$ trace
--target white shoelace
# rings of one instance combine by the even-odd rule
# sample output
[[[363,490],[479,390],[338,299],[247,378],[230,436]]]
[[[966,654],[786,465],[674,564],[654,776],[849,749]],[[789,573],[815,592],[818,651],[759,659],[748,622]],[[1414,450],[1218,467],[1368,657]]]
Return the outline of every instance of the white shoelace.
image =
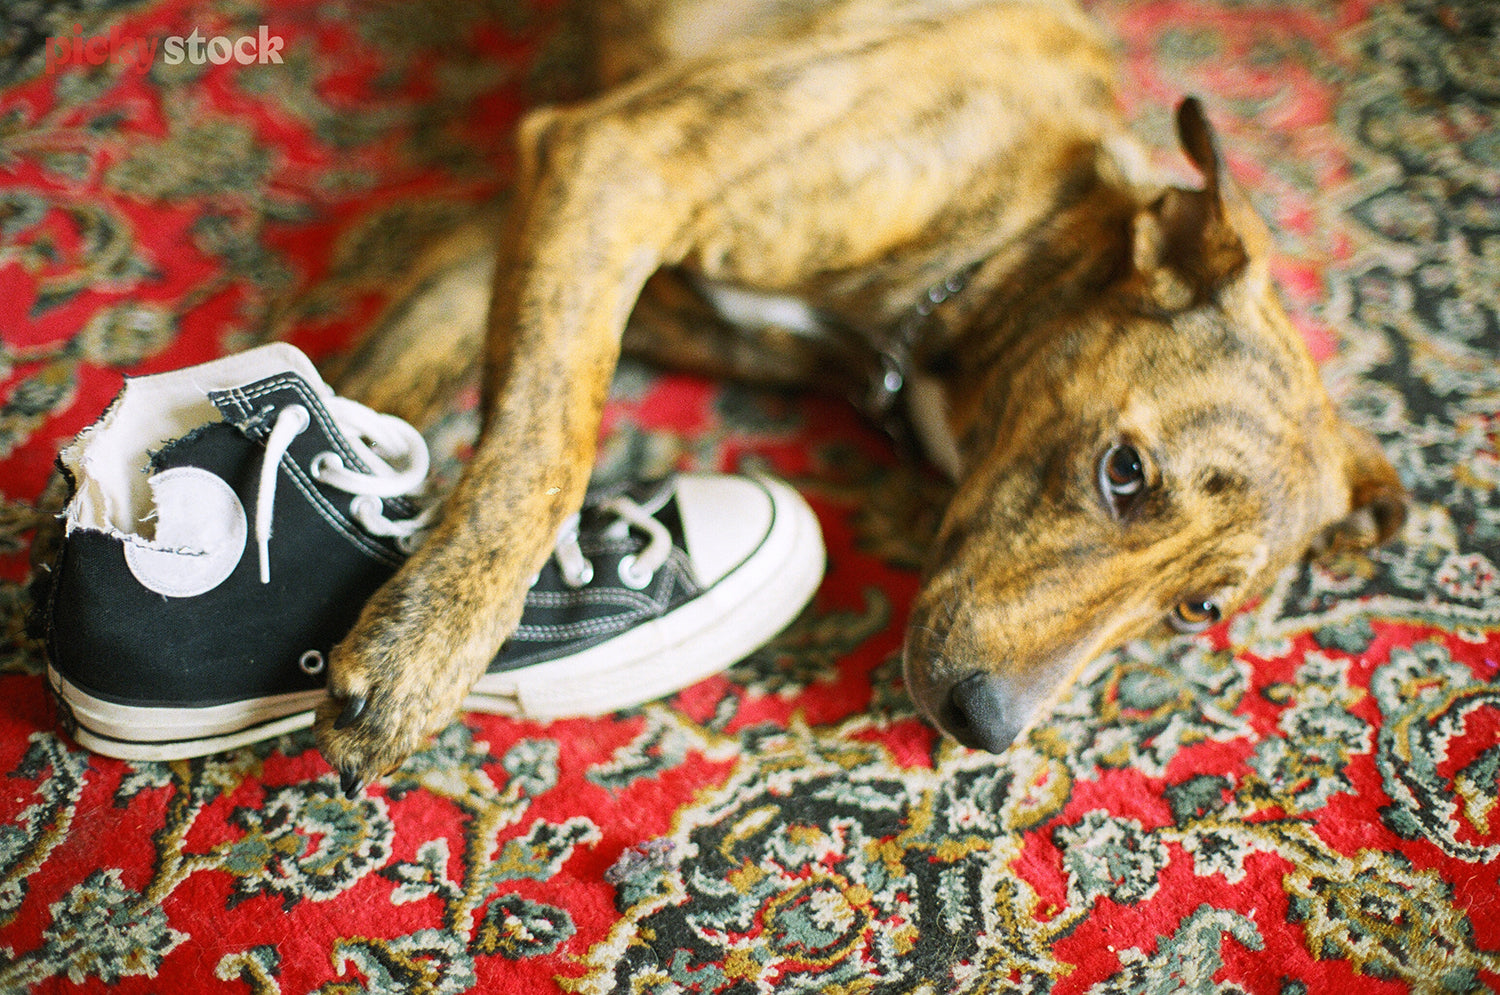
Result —
[[[331,397],[325,405],[351,449],[371,469],[368,473],[347,467],[335,451],[319,452],[308,468],[313,479],[352,495],[350,514],[369,534],[394,539],[409,552],[415,535],[429,526],[437,508],[430,506],[411,518],[392,520],[384,514],[383,499],[414,495],[425,481],[431,461],[423,435],[400,418],[380,413],[347,398]],[[269,549],[279,465],[294,439],[309,427],[311,416],[305,406],[293,403],[279,411],[268,436],[257,488],[255,527],[261,583],[270,583]],[[621,558],[618,570],[620,582],[637,591],[647,587],[672,552],[671,533],[648,510],[627,498],[617,495],[598,506],[619,517],[606,534],[622,540],[632,524],[646,533],[649,542],[638,553]],[[565,584],[578,589],[593,580],[594,568],[579,546],[580,515],[575,513],[563,522],[553,548]]]
[[[382,499],[411,495],[421,487],[427,476],[430,459],[425,440],[416,429],[395,416],[382,414],[347,398],[331,397],[325,405],[355,456],[372,469],[368,473],[347,467],[340,456],[332,451],[320,452],[308,468],[313,479],[354,496],[349,513],[370,535],[407,540],[430,522],[434,507],[408,519],[392,520],[385,515]],[[255,520],[261,583],[270,583],[269,542],[272,534],[274,503],[280,464],[292,441],[310,425],[310,414],[305,406],[295,403],[280,410],[269,434],[258,483]]]
[[[602,503],[599,509],[611,512],[619,518],[605,534],[622,540],[632,524],[644,531],[648,538],[647,545],[640,551],[622,558],[617,569],[621,583],[634,590],[641,590],[650,584],[656,572],[669,558],[672,547],[671,535],[665,526],[646,509],[628,498],[617,496]],[[594,577],[593,565],[583,553],[579,543],[580,515],[574,514],[564,521],[556,540],[553,554],[558,563],[564,583],[573,588],[579,588],[589,583]]]

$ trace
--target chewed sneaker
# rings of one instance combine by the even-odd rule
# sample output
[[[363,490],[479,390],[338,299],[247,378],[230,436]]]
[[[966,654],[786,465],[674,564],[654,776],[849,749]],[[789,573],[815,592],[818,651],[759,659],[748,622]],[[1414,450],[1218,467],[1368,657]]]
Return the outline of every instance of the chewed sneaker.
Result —
[[[276,343],[189,369],[131,379],[103,417],[59,455],[72,490],[45,612],[49,680],[66,724],[80,745],[104,755],[137,760],[178,759],[233,748],[307,726],[323,693],[326,655],[352,625],[365,601],[419,543],[429,516],[414,500],[426,478],[428,457],[421,435],[404,422],[335,395],[299,350]],[[658,698],[733,663],[769,639],[800,612],[820,582],[825,558],[817,520],[795,491],[776,481],[687,474],[594,495],[566,525],[529,595],[520,625],[464,705],[534,720],[601,713]]]

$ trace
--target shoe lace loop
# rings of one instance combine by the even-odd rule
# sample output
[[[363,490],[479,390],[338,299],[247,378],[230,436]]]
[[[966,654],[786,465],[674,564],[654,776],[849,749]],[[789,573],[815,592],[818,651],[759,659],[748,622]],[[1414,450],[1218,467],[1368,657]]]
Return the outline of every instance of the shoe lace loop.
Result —
[[[644,508],[627,498],[620,496],[605,502],[603,507],[619,516],[622,520],[643,530],[648,536],[648,544],[637,553],[624,557],[619,564],[619,574],[621,582],[634,589],[643,589],[650,583],[656,572],[667,561],[672,549],[672,538],[666,527]]]
[[[408,553],[419,533],[429,527],[438,507],[432,504],[410,518],[392,519],[384,514],[383,499],[410,495],[420,489],[428,473],[430,458],[423,435],[404,421],[344,398],[332,397],[325,406],[356,457],[371,468],[368,472],[350,468],[335,451],[320,452],[310,464],[309,473],[318,482],[353,495],[349,514],[371,535],[395,539]],[[261,583],[270,581],[269,549],[279,466],[295,438],[308,428],[312,419],[305,405],[291,404],[277,412],[268,438],[258,481],[255,521]],[[620,581],[634,590],[646,588],[669,557],[673,546],[670,532],[650,511],[625,496],[615,496],[598,506],[620,519],[609,528],[619,539],[634,525],[648,536],[642,549],[621,559],[618,570]],[[553,551],[565,583],[577,589],[591,582],[595,569],[580,547],[581,516],[575,513],[562,522]]]
[[[351,450],[371,470],[367,472],[348,467],[337,453],[328,450],[315,457],[308,469],[315,480],[355,496],[349,510],[356,522],[370,534],[404,541],[429,524],[435,510],[433,506],[410,518],[393,520],[385,515],[382,499],[409,495],[418,490],[426,479],[430,460],[425,440],[417,430],[399,418],[382,414],[349,399],[334,397],[326,401],[329,412]],[[294,439],[309,427],[311,418],[306,406],[292,403],[278,412],[268,437],[258,483],[255,522],[261,583],[270,583],[269,542],[272,534],[274,505],[279,465]]]
[[[558,532],[553,554],[558,564],[564,583],[573,588],[583,587],[592,580],[594,572],[592,564],[582,552],[580,544],[580,514],[574,513],[566,518]]]
[[[668,529],[645,508],[626,497],[618,496],[602,503],[599,508],[614,515],[619,519],[609,530],[621,538],[632,524],[647,534],[647,545],[639,551],[623,557],[618,566],[619,580],[628,587],[639,591],[649,585],[657,572],[670,556],[673,543]],[[558,534],[553,554],[558,564],[564,583],[573,588],[583,587],[593,579],[595,569],[580,548],[580,515],[574,514],[565,520]]]

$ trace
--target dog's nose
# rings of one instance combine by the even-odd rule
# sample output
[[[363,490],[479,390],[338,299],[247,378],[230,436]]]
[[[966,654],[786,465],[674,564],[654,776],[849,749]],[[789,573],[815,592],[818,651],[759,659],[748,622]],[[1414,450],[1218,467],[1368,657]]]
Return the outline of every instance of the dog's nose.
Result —
[[[1020,728],[1012,719],[1003,684],[998,678],[980,671],[964,679],[954,686],[950,692],[946,725],[955,738],[965,746],[997,753],[1002,751],[1012,742]]]

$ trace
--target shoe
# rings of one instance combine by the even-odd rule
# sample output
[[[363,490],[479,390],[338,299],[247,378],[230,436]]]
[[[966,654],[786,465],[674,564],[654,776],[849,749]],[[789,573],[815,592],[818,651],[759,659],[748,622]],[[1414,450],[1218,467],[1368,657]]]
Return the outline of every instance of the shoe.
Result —
[[[298,349],[277,343],[184,370],[130,379],[106,413],[58,456],[70,488],[62,541],[43,612],[49,680],[65,725],[82,747],[129,761],[181,759],[234,748],[308,726],[322,697],[327,654],[352,625],[366,600],[419,544],[432,513],[418,502],[429,464],[425,442],[411,425],[335,395]],[[797,494],[780,482],[730,476],[683,474],[595,492],[561,530],[553,554],[533,583],[519,627],[466,699],[465,708],[536,720],[604,713],[661,697],[732,664],[774,636],[802,610],[823,576],[824,552],[816,517]]]

